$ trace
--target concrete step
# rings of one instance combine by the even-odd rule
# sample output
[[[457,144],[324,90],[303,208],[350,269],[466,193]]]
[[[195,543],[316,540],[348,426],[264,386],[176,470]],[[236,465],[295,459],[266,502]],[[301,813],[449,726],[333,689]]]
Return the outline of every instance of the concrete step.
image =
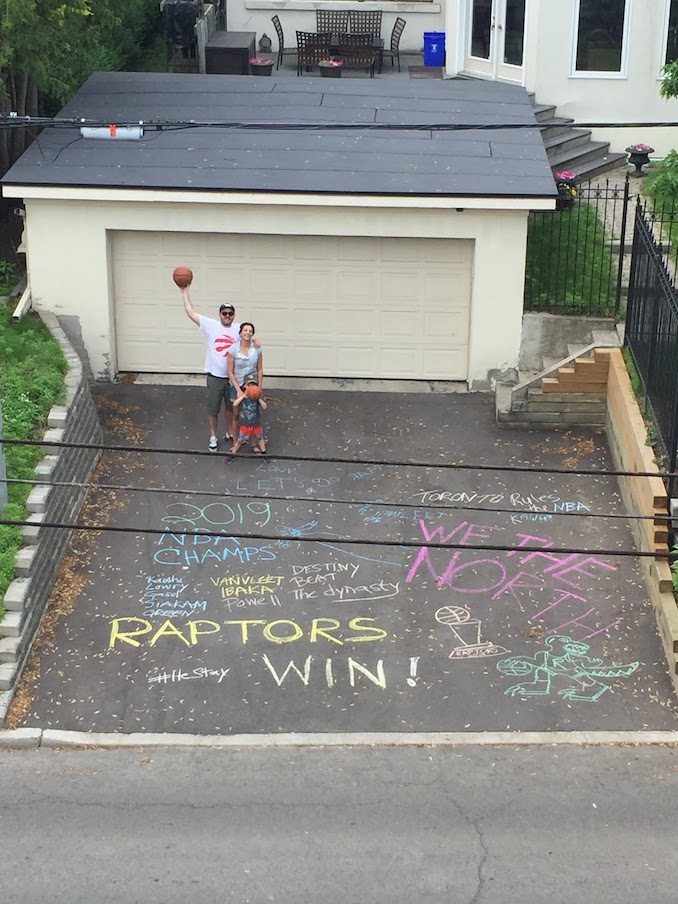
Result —
[[[579,344],[567,343],[567,350],[569,356],[577,356],[582,355],[587,357],[592,355],[592,350],[586,345]]]
[[[544,143],[549,159],[553,155],[564,153],[569,153],[575,149],[588,145],[591,141],[592,130],[586,130],[570,128],[556,134],[551,133],[547,134],[542,133]]]
[[[592,342],[601,347],[620,347],[620,338],[618,332],[616,330],[592,330]]]
[[[578,181],[588,181],[611,170],[616,169],[626,162],[627,156],[625,153],[608,152],[598,159],[576,164],[576,171],[578,175]]]
[[[590,161],[599,161],[609,153],[609,143],[603,142],[590,141],[584,146],[572,148],[570,151],[547,153],[549,164],[554,172],[563,169],[573,170],[577,173],[578,181],[582,181],[582,171]]]
[[[538,122],[552,119],[556,111],[555,105],[551,105],[537,104],[533,102],[534,114]]]
[[[551,120],[545,121],[539,124],[539,130],[543,139],[548,139],[553,138],[559,135],[567,134],[572,128],[573,120],[555,117]]]
[[[522,412],[512,412],[499,418],[500,423],[556,427],[566,428],[574,425],[599,426],[605,426],[605,414],[601,412],[574,412],[564,415],[560,412],[542,411],[526,411]]]

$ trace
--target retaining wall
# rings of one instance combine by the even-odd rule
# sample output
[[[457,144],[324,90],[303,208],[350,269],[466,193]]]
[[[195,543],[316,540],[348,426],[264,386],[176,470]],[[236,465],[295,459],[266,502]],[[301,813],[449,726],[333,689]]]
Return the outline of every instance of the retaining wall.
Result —
[[[30,493],[27,504],[31,526],[23,529],[23,544],[18,554],[14,580],[10,585],[4,597],[5,615],[0,622],[0,727],[4,722],[5,715],[54,585],[69,536],[68,529],[41,527],[42,523],[76,521],[86,493],[85,488],[36,485]],[[82,364],[54,315],[45,311],[36,311],[61,346],[69,366],[65,380],[67,396],[64,406],[54,406],[49,414],[44,440],[83,443],[103,443],[102,432]],[[36,469],[38,479],[43,481],[85,483],[89,480],[101,453],[92,449],[58,449],[46,446],[44,456]]]
[[[651,447],[646,444],[647,430],[633,391],[620,349],[599,350],[610,357],[607,381],[607,412],[606,431],[616,469],[658,473]],[[655,520],[630,520],[636,545],[639,551],[668,553],[668,525],[665,519],[668,514],[668,499],[663,480],[658,477],[620,477],[619,484],[627,512],[655,515]],[[678,607],[673,593],[670,567],[666,558],[642,557],[640,564],[655,612],[673,683],[678,694]]]

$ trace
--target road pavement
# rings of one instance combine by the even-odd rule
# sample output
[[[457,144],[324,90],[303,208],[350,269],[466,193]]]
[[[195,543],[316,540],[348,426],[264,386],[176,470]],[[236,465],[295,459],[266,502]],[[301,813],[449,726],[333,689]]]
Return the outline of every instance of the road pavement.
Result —
[[[570,904],[574,901],[674,904],[678,882],[674,802],[678,793],[678,755],[673,747],[641,747],[489,749],[439,749],[424,747],[416,749],[263,750],[221,751],[177,750],[56,751],[44,750],[0,753],[0,824],[3,840],[0,877],[3,901],[39,904],[212,904],[216,901],[339,904],[409,904],[418,900],[441,904]]]

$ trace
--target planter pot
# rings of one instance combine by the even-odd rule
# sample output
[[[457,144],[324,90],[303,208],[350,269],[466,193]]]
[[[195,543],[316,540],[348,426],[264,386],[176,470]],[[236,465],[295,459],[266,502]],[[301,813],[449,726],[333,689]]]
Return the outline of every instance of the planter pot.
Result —
[[[643,166],[649,164],[649,154],[653,152],[654,148],[647,151],[639,151],[632,148],[627,148],[626,150],[629,155],[629,161],[636,169],[633,175],[640,176],[645,174],[641,171]]]
[[[320,68],[321,77],[332,78],[341,78],[343,66],[325,66],[321,64],[319,68]]]
[[[572,209],[574,205],[574,198],[570,196],[561,196],[556,199],[556,210],[563,210]]]
[[[273,62],[265,64],[250,64],[251,74],[255,76],[271,76],[273,68]]]

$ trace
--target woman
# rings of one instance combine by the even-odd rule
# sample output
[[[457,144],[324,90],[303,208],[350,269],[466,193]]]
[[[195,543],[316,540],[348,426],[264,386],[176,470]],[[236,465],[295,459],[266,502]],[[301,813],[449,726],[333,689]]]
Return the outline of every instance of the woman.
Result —
[[[244,390],[248,378],[259,385],[259,390],[263,390],[263,355],[261,349],[254,346],[253,341],[255,326],[249,322],[243,322],[239,329],[240,340],[232,345],[228,352],[228,372],[230,383],[230,398],[233,403],[233,426],[232,435],[235,443],[230,452],[237,452],[242,442],[251,438],[255,443],[253,451],[259,454],[265,453],[265,446],[257,409],[256,423],[243,425],[242,432],[238,424],[240,405],[246,397]]]

